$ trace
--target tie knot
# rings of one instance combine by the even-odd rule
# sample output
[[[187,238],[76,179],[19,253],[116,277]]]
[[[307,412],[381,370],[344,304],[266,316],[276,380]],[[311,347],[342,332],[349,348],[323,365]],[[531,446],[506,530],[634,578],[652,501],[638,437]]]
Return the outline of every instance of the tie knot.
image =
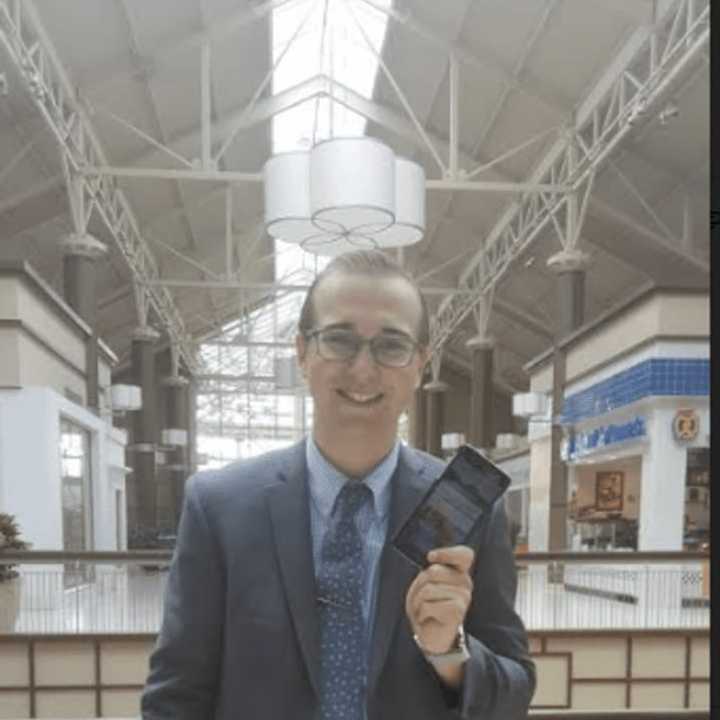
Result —
[[[366,503],[372,501],[372,492],[368,486],[363,482],[357,481],[348,481],[343,487],[338,495],[336,502],[336,515],[340,518],[347,518],[354,517]]]

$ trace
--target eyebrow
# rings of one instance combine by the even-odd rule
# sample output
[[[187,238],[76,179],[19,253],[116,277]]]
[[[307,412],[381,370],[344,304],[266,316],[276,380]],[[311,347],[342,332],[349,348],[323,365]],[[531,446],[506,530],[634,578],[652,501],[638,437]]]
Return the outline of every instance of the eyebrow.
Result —
[[[381,334],[388,334],[395,335],[411,339],[415,339],[410,334],[406,332],[393,327],[385,327],[381,328]],[[322,330],[335,329],[340,329],[355,330],[355,326],[349,322],[337,322],[322,326]]]

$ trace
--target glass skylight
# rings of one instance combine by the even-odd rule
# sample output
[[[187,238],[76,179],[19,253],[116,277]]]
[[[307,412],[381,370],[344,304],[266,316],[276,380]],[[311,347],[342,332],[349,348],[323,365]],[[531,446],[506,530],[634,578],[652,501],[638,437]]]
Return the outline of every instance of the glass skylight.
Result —
[[[294,357],[293,343],[305,291],[277,291],[271,301],[226,325],[219,336],[201,346],[201,355],[208,374],[199,384],[197,398],[198,451],[202,457],[198,464],[199,469],[222,466],[233,460],[287,445],[302,436],[312,424],[313,406],[303,387],[282,390],[275,385],[274,366],[277,358]],[[367,98],[372,98],[378,67],[377,59],[358,30],[346,6],[349,2],[376,52],[382,52],[388,16],[360,0],[297,0],[274,10],[272,18],[272,60],[275,64],[302,22],[306,21],[275,70],[272,86],[275,94],[319,75],[329,76]],[[310,148],[314,142],[331,137],[362,136],[367,125],[364,118],[337,103],[315,98],[275,116],[272,122],[272,153]],[[275,277],[278,284],[308,286],[330,259],[305,252],[297,245],[275,240]],[[376,0],[377,4],[391,7],[391,0]]]
[[[387,15],[360,0],[303,0],[283,6],[273,11],[272,30],[273,64],[278,63],[273,76],[273,93],[278,93],[319,75],[324,75],[370,99],[379,67],[375,53],[381,53],[387,26]],[[273,117],[272,142],[273,153],[309,148],[314,143],[327,137],[360,136],[365,132],[366,119],[336,102],[330,103],[328,98],[314,98]],[[361,25],[373,49],[369,48],[365,39],[356,26],[353,14]],[[390,7],[392,0],[380,0],[379,4]],[[302,32],[293,38],[297,28],[304,22]]]

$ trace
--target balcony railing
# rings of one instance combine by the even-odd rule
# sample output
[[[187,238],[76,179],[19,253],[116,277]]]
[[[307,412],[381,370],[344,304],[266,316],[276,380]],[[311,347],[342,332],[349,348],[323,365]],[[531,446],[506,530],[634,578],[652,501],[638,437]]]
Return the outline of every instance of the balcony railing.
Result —
[[[529,630],[658,629],[709,628],[709,554],[697,552],[642,553],[638,552],[582,552],[578,553],[528,553],[515,555],[518,572],[517,610]],[[21,551],[1,551],[0,564],[17,564],[20,575],[13,583],[0,583],[0,633],[44,634],[51,633],[154,633],[160,629],[163,599],[172,553],[167,551],[99,552]]]

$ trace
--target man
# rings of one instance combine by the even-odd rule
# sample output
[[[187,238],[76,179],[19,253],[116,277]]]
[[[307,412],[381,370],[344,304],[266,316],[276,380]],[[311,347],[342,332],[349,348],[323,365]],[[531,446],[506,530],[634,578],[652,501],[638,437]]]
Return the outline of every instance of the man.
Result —
[[[498,502],[468,547],[442,548],[429,553],[429,566],[420,572],[392,548],[388,542],[444,467],[442,461],[399,444],[397,437],[398,418],[414,396],[428,358],[428,314],[419,290],[401,268],[379,251],[360,251],[336,257],[316,279],[302,308],[296,344],[299,363],[315,403],[312,435],[295,446],[197,475],[188,482],[177,545],[169,576],[162,625],[142,700],[143,717],[149,720],[263,719],[374,720],[474,718],[478,720],[517,720],[524,718],[536,684],[523,624],[513,609],[517,581],[504,511]]]

